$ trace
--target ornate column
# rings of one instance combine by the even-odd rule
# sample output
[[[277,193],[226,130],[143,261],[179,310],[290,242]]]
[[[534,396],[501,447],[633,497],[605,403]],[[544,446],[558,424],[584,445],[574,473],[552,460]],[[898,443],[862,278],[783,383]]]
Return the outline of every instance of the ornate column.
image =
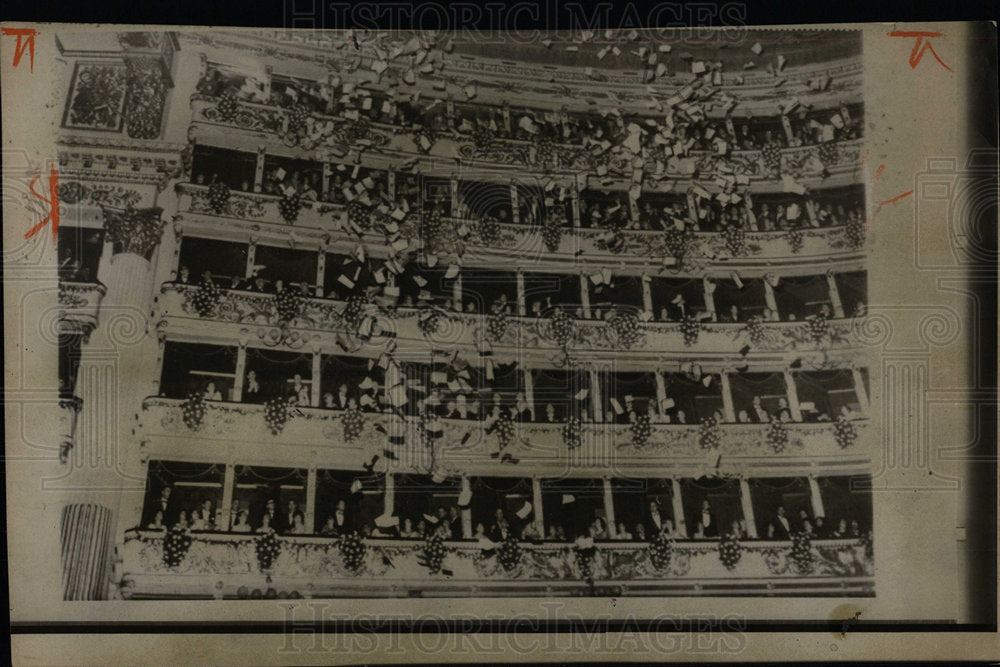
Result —
[[[596,369],[589,370],[591,405],[592,403],[593,423],[601,423],[604,421],[603,416],[603,408],[601,399],[600,382],[599,376]]]
[[[748,482],[747,480],[741,477],[739,481],[741,493],[741,504],[744,520],[746,524],[748,537],[755,540],[758,536],[752,505],[752,499]]]
[[[545,531],[543,505],[542,492],[540,479],[536,476],[532,478],[532,493],[534,510],[536,527],[540,535],[544,538],[546,535]]]
[[[317,470],[313,465],[307,470],[306,491],[306,505],[304,521],[306,529],[309,534],[315,531],[316,494],[317,490]]]
[[[603,477],[603,496],[607,525],[610,538],[616,538],[617,525],[615,517],[614,506],[612,483],[610,477]]]
[[[310,407],[320,407],[321,403],[320,399],[321,383],[320,381],[322,369],[322,356],[321,349],[317,346],[313,346],[311,372],[312,376],[310,386]]]
[[[832,309],[836,318],[845,318],[845,313],[837,284],[836,283],[835,277],[832,271],[828,271],[826,275],[829,290],[829,294],[832,305]]]
[[[733,423],[737,422],[729,378],[728,371],[722,370],[720,373],[720,379],[722,396],[724,407],[724,412],[727,422]]]
[[[314,292],[317,298],[322,298],[325,296],[324,291],[326,263],[326,253],[321,249],[318,253],[317,271],[316,278],[316,286]]]
[[[818,482],[814,474],[810,474],[808,477],[808,481],[810,490],[810,498],[813,517],[825,517],[825,512]]]
[[[220,520],[225,516],[226,526],[217,526],[221,529],[227,529],[233,525],[237,517],[233,514],[232,510],[235,482],[235,466],[233,462],[226,463],[224,476],[223,489],[223,493],[219,515]]]
[[[704,298],[707,310],[711,315],[712,321],[717,321],[717,316],[714,301],[714,293],[715,285],[710,278],[706,277],[703,280],[703,286]]]
[[[244,383],[246,365],[247,351],[245,341],[241,341],[237,351],[237,357],[234,381],[234,385],[232,395],[232,401],[237,402],[241,402]]]
[[[772,281],[766,278],[763,280],[765,301],[767,307],[771,312],[771,321],[779,321],[780,317],[775,296]]]
[[[457,312],[462,312],[463,308],[463,297],[462,276],[460,272],[453,284],[453,309]]]
[[[512,212],[512,219],[514,223],[521,223],[518,197],[516,182],[512,182],[509,187],[510,189],[510,196]]]
[[[861,371],[856,367],[852,369],[852,374],[854,385],[854,387],[862,412],[866,414],[870,413],[870,402]]]
[[[687,538],[688,534],[683,504],[681,486],[679,480],[675,478],[671,478],[671,487],[672,491],[671,496],[676,531],[682,538]]]
[[[394,475],[387,472],[385,475],[384,512],[386,516],[391,516],[394,512],[394,496],[395,484]]]
[[[787,115],[783,114],[780,116],[781,123],[787,140],[790,146],[794,139],[794,137],[790,121]]]
[[[802,417],[798,398],[797,394],[797,390],[792,373],[787,368],[784,372],[784,378],[786,387],[790,413],[793,421],[798,422],[802,422]]]
[[[525,399],[530,409],[532,421],[537,421],[538,409],[534,402],[533,387],[533,381],[532,374],[529,369],[521,369],[525,394]]]
[[[246,272],[245,278],[249,279],[252,275],[256,260],[255,259],[257,245],[254,238],[250,237],[248,244]]]
[[[264,175],[266,154],[266,145],[260,145],[257,150],[254,181],[253,188],[255,193],[261,193]]]
[[[517,313],[519,317],[526,317],[526,301],[524,279],[524,275],[522,270],[518,267],[516,275],[517,291]]]
[[[581,302],[582,308],[585,318],[589,319],[592,317],[590,304],[588,282],[589,278],[584,274],[581,273],[579,277],[581,294]]]
[[[460,511],[463,534],[467,539],[472,537],[474,533],[472,522],[471,507],[464,507]],[[471,486],[469,478],[466,474],[461,477],[461,484],[460,493],[471,496]]]
[[[642,287],[642,292],[643,308],[651,317],[654,316],[651,292],[651,277],[647,274],[643,274],[641,283]]]

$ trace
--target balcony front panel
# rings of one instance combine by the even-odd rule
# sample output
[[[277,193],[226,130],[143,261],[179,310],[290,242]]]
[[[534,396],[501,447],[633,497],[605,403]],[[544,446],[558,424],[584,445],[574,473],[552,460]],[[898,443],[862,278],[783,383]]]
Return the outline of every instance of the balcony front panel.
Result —
[[[642,322],[638,318],[614,321],[573,319],[564,345],[554,331],[552,318],[504,316],[502,326],[489,326],[490,316],[436,310],[435,318],[425,319],[420,308],[368,306],[372,334],[361,336],[357,325],[344,320],[345,302],[319,298],[301,298],[298,316],[283,323],[278,314],[275,295],[222,289],[211,313],[199,312],[193,299],[200,287],[167,282],[162,287],[158,305],[165,333],[232,340],[246,337],[258,344],[298,348],[308,344],[332,351],[352,349],[376,355],[391,340],[395,340],[401,355],[426,353],[430,349],[463,349],[472,354],[488,346],[498,357],[534,360],[541,367],[559,367],[566,358],[592,359],[595,353],[615,353],[615,363],[620,366],[634,360],[695,358],[708,359],[734,356],[747,345],[751,349],[741,358],[768,357],[796,353],[833,353],[824,365],[832,367],[859,349],[862,318],[813,321],[726,323],[702,322],[698,324]]]
[[[452,238],[440,239],[439,245],[454,252],[462,246],[470,264],[492,257],[499,261],[512,256],[529,256],[540,265],[568,265],[613,263],[642,267],[675,267],[683,275],[738,265],[770,266],[774,262],[804,264],[821,260],[825,263],[857,260],[862,250],[863,235],[845,225],[804,229],[794,233],[783,231],[745,232],[736,243],[720,232],[695,232],[686,237],[683,269],[677,266],[665,231],[611,231],[599,229],[564,228],[557,247],[552,251],[546,246],[541,228],[517,224],[498,224],[499,234],[486,240],[480,235],[478,221],[448,218],[453,230]],[[311,231],[317,244],[326,235],[332,243],[354,250],[360,237],[350,230],[345,206],[320,202],[304,202],[294,222],[285,221],[280,212],[280,196],[232,192],[227,207],[222,214],[216,213],[209,201],[207,186],[183,184],[178,186],[180,220],[182,225],[195,229],[202,227],[226,227],[230,232],[246,225],[247,231],[283,237],[293,230],[308,240]],[[412,250],[418,239],[416,217],[411,214],[400,226],[401,230],[410,229]],[[378,246],[385,244],[385,236],[366,231],[360,238],[362,243]]]
[[[797,469],[815,472],[815,467],[855,466],[869,458],[868,420],[852,419],[853,437],[845,438],[839,423],[786,423],[787,438],[776,444],[767,424],[720,424],[709,434],[701,424],[652,424],[648,437],[637,437],[631,424],[582,424],[579,440],[566,441],[564,423],[515,422],[512,436],[504,448],[485,422],[473,419],[441,419],[443,434],[431,447],[425,437],[419,420],[378,413],[362,413],[361,433],[347,440],[342,411],[305,407],[289,407],[289,419],[277,433],[266,425],[264,405],[206,401],[204,419],[194,426],[186,421],[184,400],[153,397],[145,399],[139,423],[148,455],[198,461],[234,457],[249,464],[308,464],[358,470],[376,454],[383,458],[377,469],[395,472],[425,471],[433,467],[458,474],[511,475],[532,474],[554,476],[599,470],[638,476],[677,476],[682,469],[698,477],[721,465],[721,471],[752,469],[755,475],[786,475]],[[403,445],[390,445],[389,433],[404,437]]]
[[[873,595],[873,563],[870,543],[863,539],[815,540],[808,547],[808,557],[793,557],[790,542],[742,541],[739,559],[730,569],[721,563],[718,541],[674,541],[668,563],[654,562],[648,543],[597,542],[591,550],[564,543],[519,544],[520,557],[504,559],[475,542],[443,542],[444,555],[437,573],[424,564],[424,541],[366,539],[360,563],[354,570],[345,563],[338,539],[299,537],[279,537],[280,552],[270,567],[262,570],[256,554],[258,536],[194,533],[187,553],[178,565],[168,566],[163,559],[163,534],[150,531],[129,531],[122,546],[123,591],[131,598],[166,596],[235,597],[250,590],[271,588],[312,598],[352,596],[448,596],[506,594],[582,595],[611,593],[613,587],[625,587],[631,595],[691,594],[693,588],[703,594],[723,595],[750,588],[796,588],[822,595]]]

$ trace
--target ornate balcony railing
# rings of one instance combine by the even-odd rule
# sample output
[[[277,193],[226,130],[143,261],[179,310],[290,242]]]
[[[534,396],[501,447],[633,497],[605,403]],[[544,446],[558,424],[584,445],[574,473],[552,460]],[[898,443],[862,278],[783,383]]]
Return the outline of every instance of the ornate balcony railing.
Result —
[[[564,595],[649,595],[690,594],[693,588],[703,594],[723,595],[732,592],[735,586],[775,595],[807,588],[818,594],[873,595],[873,555],[870,539],[814,540],[793,552],[793,542],[740,541],[738,560],[729,567],[722,563],[718,541],[679,541],[671,543],[669,559],[654,558],[650,544],[631,542],[597,542],[585,548],[565,543],[521,543],[503,555],[474,541],[444,542],[438,567],[424,565],[427,545],[423,540],[364,539],[362,553],[355,564],[344,562],[339,539],[299,536],[278,538],[279,554],[263,569],[256,553],[257,535],[192,533],[190,546],[177,565],[166,565],[163,556],[164,533],[136,530],[127,532],[121,548],[122,595],[134,599],[165,596],[217,598],[247,597],[256,588],[261,594],[269,588],[305,597],[494,595],[531,594]]]
[[[315,113],[306,114],[276,106],[232,99],[221,105],[219,100],[197,96],[192,98],[192,121],[276,138],[280,143],[310,151],[323,148],[344,151],[360,145],[384,151],[415,155],[425,154],[522,167],[575,171],[605,166],[611,174],[618,173],[630,178],[634,167],[633,157],[605,152],[597,153],[583,145],[495,138],[477,140],[470,135],[457,132],[435,133],[361,119],[356,120]],[[652,177],[713,180],[718,167],[725,165],[725,173],[744,175],[753,180],[776,180],[781,174],[805,179],[855,170],[859,165],[864,142],[860,139],[799,147],[780,149],[777,158],[768,158],[765,150],[737,150],[724,153],[702,150],[691,151],[683,157],[664,156],[645,160],[644,171]]]
[[[664,471],[675,476],[681,468],[693,474],[703,474],[707,459],[719,454],[726,469],[730,464],[753,468],[866,459],[867,418],[849,420],[848,436],[839,423],[785,423],[784,438],[774,438],[769,424],[720,424],[709,432],[700,424],[652,424],[646,436],[637,436],[632,424],[582,423],[579,441],[566,442],[563,423],[515,422],[508,444],[501,449],[512,458],[498,459],[500,436],[478,419],[441,419],[442,436],[429,448],[416,418],[403,419],[378,412],[363,413],[360,432],[347,439],[342,411],[308,407],[290,407],[288,419],[278,433],[267,428],[264,405],[206,401],[204,417],[195,427],[185,421],[185,400],[152,397],[145,399],[140,419],[143,438],[149,442],[151,456],[156,453],[157,440],[162,440],[165,455],[183,457],[219,456],[208,443],[213,440],[249,462],[280,458],[285,465],[294,465],[292,454],[276,455],[275,443],[302,449],[302,456],[327,465],[357,469],[376,454],[392,451],[396,459],[388,462],[391,471],[427,470],[432,467],[470,474],[555,474],[571,465],[575,469],[633,469],[637,474]],[[388,434],[402,436],[403,445],[391,445]]]
[[[484,238],[477,220],[446,218],[451,223],[437,243],[446,251],[459,245],[476,248],[477,253],[515,254],[564,263],[580,261],[649,264],[654,258],[665,258],[661,265],[676,265],[677,242],[683,242],[683,268],[685,274],[697,275],[713,264],[762,261],[793,258],[804,262],[816,257],[826,261],[832,257],[857,255],[864,244],[864,227],[845,225],[789,231],[745,232],[731,239],[721,232],[696,232],[681,238],[663,231],[628,230],[617,232],[601,229],[563,227],[557,246],[549,250],[541,227],[521,224],[497,224],[499,233]],[[357,243],[359,237],[349,229],[345,206],[321,202],[304,202],[293,222],[288,222],[280,213],[281,196],[231,191],[228,205],[220,215],[209,203],[207,185],[179,184],[179,213],[218,218],[237,219],[251,225],[262,223],[315,231],[319,235],[328,235],[334,242]],[[372,231],[361,236],[363,243],[385,245],[385,237]],[[410,215],[405,223],[413,227],[416,236],[415,216]],[[465,234],[457,231],[464,226]]]
[[[422,308],[366,306],[373,334],[359,338],[357,325],[345,319],[346,302],[322,298],[300,297],[298,314],[289,321],[280,320],[275,295],[237,290],[217,290],[214,307],[194,305],[200,286],[169,283],[162,285],[159,308],[168,328],[192,319],[243,325],[265,345],[303,346],[307,343],[325,345],[332,349],[345,346],[379,345],[388,337],[425,347],[477,349],[488,343],[500,359],[530,350],[551,358],[564,352],[572,359],[575,354],[595,351],[629,353],[644,356],[685,352],[697,343],[698,354],[735,353],[750,345],[749,354],[843,350],[860,346],[863,319],[848,319],[737,323],[693,322],[642,322],[637,316],[627,315],[609,320],[569,319],[568,332],[560,330],[566,338],[558,338],[551,317],[488,316],[437,309],[430,320]],[[197,326],[204,333],[208,332],[200,322]]]
[[[97,326],[101,301],[106,292],[106,288],[103,284],[95,282],[74,282],[60,281],[58,287],[59,316],[61,323],[65,328],[88,335]]]

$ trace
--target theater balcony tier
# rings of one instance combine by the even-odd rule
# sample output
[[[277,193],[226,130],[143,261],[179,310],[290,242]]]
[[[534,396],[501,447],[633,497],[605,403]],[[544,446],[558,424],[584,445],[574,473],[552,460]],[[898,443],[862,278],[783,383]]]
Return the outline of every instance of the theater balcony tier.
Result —
[[[650,544],[630,542],[597,542],[583,548],[571,543],[522,543],[501,561],[497,551],[473,541],[444,542],[439,569],[426,565],[424,540],[365,539],[358,563],[352,570],[344,560],[338,539],[298,536],[277,538],[280,552],[265,570],[257,559],[257,535],[193,533],[190,546],[178,565],[168,566],[163,559],[164,534],[151,531],[129,531],[121,548],[121,593],[128,599],[170,598],[232,599],[270,590],[308,598],[343,597],[481,597],[495,595],[596,596],[639,595],[735,595],[748,594],[866,596],[874,595],[872,543],[865,539],[815,540],[794,553],[791,541],[740,541],[738,561],[729,568],[722,564],[719,541],[674,541],[667,562],[653,558]]]
[[[97,325],[101,301],[106,292],[106,287],[102,284],[95,282],[73,282],[59,281],[58,296],[60,328],[64,333],[81,333],[87,336]]]
[[[184,400],[152,397],[145,399],[138,423],[146,456],[210,462],[227,457],[258,465],[310,465],[359,470],[377,454],[382,457],[376,468],[396,472],[436,470],[468,475],[559,475],[571,469],[576,474],[605,474],[612,469],[618,474],[651,475],[753,474],[758,477],[863,472],[868,464],[868,421],[864,418],[822,423],[786,423],[783,429],[787,439],[775,439],[768,424],[720,424],[711,429],[696,424],[652,424],[648,438],[638,444],[632,424],[582,423],[579,440],[566,443],[564,423],[516,423],[509,443],[499,456],[499,435],[485,423],[474,419],[442,419],[443,433],[429,448],[418,419],[378,413],[360,413],[363,421],[359,434],[346,441],[343,411],[304,407],[289,407],[287,421],[275,432],[265,421],[265,405],[206,401],[203,418],[193,421]],[[391,446],[388,433],[404,443]]]
[[[217,99],[192,98],[192,120],[197,140],[222,147],[246,150],[248,135],[265,146],[268,153],[337,159],[356,151],[365,151],[367,156],[386,154],[398,161],[422,159],[430,163],[458,159],[471,163],[508,166],[522,175],[525,168],[539,172],[590,172],[600,177],[631,178],[636,165],[634,154],[600,147],[558,143],[544,140],[536,142],[496,138],[487,140],[456,132],[428,134],[399,126],[365,120],[312,114],[305,120],[280,107],[244,101],[237,102],[235,111],[220,113]],[[824,184],[846,185],[854,181],[862,156],[864,139],[790,148],[780,149],[776,158],[769,158],[765,150],[738,150],[721,153],[710,151],[690,151],[681,156],[665,155],[659,159],[647,158],[642,166],[648,188],[661,179],[686,181],[711,180],[719,172],[745,175],[752,181],[779,182],[782,175],[806,181],[823,179]]]
[[[671,239],[664,231],[619,231],[565,227],[555,251],[548,250],[540,227],[521,224],[499,224],[499,234],[484,240],[478,221],[447,218],[450,236],[436,239],[442,256],[453,256],[462,251],[468,265],[480,257],[502,262],[515,257],[522,265],[525,259],[562,266],[586,264],[662,268],[677,266]],[[304,202],[293,222],[288,222],[280,213],[281,196],[232,192],[224,214],[216,214],[209,203],[207,186],[184,184],[178,186],[179,200],[177,222],[180,228],[202,236],[208,228],[214,237],[245,241],[250,237],[286,242],[291,232],[303,248],[327,243],[353,253],[359,241],[370,248],[369,254],[378,254],[374,249],[387,243],[384,234],[365,232],[361,237],[349,230],[346,206],[317,202]],[[860,261],[865,231],[842,225],[789,231],[743,232],[733,239],[720,232],[696,232],[686,237],[683,273],[695,275],[709,267],[768,267],[769,272],[784,265],[811,265],[820,260],[829,269],[833,262]],[[408,250],[418,250],[420,241],[416,215],[410,214],[400,225],[401,232],[410,229]]]
[[[408,57],[410,36],[401,34],[399,47],[408,58],[385,60],[362,49],[345,56],[332,54],[343,46],[343,39],[325,37],[317,30],[311,37],[299,32],[279,35],[253,36],[242,34],[213,36],[180,34],[181,42],[190,44],[190,50],[205,52],[203,68],[213,67],[212,63],[237,63],[248,52],[270,54],[276,71],[293,67],[299,77],[312,82],[328,82],[332,70],[346,82],[352,82],[378,92],[387,92],[396,87],[411,93],[419,92],[422,100],[447,99],[467,101],[466,85],[474,82],[478,91],[469,103],[497,103],[516,98],[518,105],[537,111],[565,108],[571,113],[593,114],[610,106],[626,113],[655,114],[659,109],[653,98],[663,101],[672,96],[681,96],[704,76],[691,73],[691,64],[682,60],[668,67],[670,74],[653,78],[652,68],[628,68],[612,58],[594,61],[595,67],[565,66],[544,56],[541,62],[503,59],[456,53],[448,57],[446,68],[439,72],[413,69]],[[795,95],[808,107],[825,108],[862,100],[863,66],[860,57],[844,57],[800,65],[791,60],[778,74],[765,68],[764,62],[748,54],[748,60],[756,60],[760,67],[723,69],[710,85],[720,98],[727,94],[740,97],[734,115],[773,115]],[[724,118],[729,111],[723,100],[704,105],[709,118]],[[629,43],[621,42],[623,52],[633,49]],[[376,74],[384,66],[385,72]]]
[[[194,303],[201,286],[165,283],[158,298],[161,334],[173,339],[232,343],[239,341],[257,346],[336,352],[375,357],[394,341],[398,356],[428,357],[429,350],[460,350],[471,355],[488,348],[499,360],[534,359],[543,367],[560,366],[565,359],[605,358],[612,352],[618,361],[633,359],[645,364],[658,359],[739,360],[739,364],[761,358],[772,361],[796,354],[812,357],[823,355],[829,367],[850,366],[850,359],[862,345],[864,319],[810,319],[806,321],[729,323],[707,322],[643,322],[637,315],[623,314],[606,321],[566,318],[501,316],[502,325],[498,325],[495,316],[423,308],[367,306],[364,316],[345,315],[347,303],[330,299],[296,297],[296,317],[282,322],[275,295],[235,290],[215,290],[212,308]]]

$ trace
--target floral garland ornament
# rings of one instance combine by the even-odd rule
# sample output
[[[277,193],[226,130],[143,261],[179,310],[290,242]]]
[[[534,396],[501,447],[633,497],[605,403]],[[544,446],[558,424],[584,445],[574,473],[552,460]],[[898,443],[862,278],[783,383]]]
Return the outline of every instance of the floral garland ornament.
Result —
[[[216,111],[220,120],[227,122],[234,120],[239,110],[239,103],[235,94],[228,92],[221,96],[216,104]]]
[[[488,215],[480,219],[477,224],[476,229],[481,242],[486,246],[498,246],[501,240],[502,230],[500,222],[493,217]]]
[[[198,287],[190,292],[190,298],[191,304],[200,317],[210,317],[214,315],[222,296],[222,289],[217,286],[211,280],[203,280]]]
[[[163,540],[163,546],[162,557],[164,564],[170,567],[175,567],[181,564],[185,558],[193,541],[186,528],[178,527],[174,527],[167,532]]]
[[[617,311],[608,322],[609,329],[614,333],[618,347],[627,350],[631,348],[642,339],[642,334],[640,330],[639,320],[635,313],[621,311]]]
[[[563,215],[552,215],[547,218],[542,230],[542,238],[545,246],[549,252],[558,252],[561,241],[565,221]]]
[[[569,417],[563,426],[562,433],[564,442],[568,448],[575,449],[581,446],[582,442],[582,425],[581,420],[575,417]]]
[[[510,415],[507,411],[502,410],[494,424],[493,429],[497,436],[499,448],[499,450],[503,450],[514,440],[515,430],[514,422]]]
[[[199,430],[203,425],[206,413],[206,409],[203,392],[191,392],[188,399],[182,405],[182,418],[186,426],[193,431]]]
[[[673,540],[666,533],[661,531],[651,540],[648,550],[651,563],[655,569],[662,572],[668,569],[672,560],[673,552]]]
[[[701,448],[706,450],[715,449],[719,447],[721,443],[721,429],[717,421],[714,417],[710,416],[702,420],[699,433],[699,444]]]
[[[741,559],[742,555],[742,546],[735,534],[729,533],[719,544],[718,550],[720,560],[724,567],[729,571],[733,571]]]
[[[297,219],[302,206],[302,200],[300,196],[297,192],[285,193],[279,203],[279,211],[283,219],[289,224],[294,223]]]
[[[562,308],[557,308],[550,319],[550,329],[553,340],[560,347],[565,350],[568,346],[573,337],[575,328],[575,322],[571,316]]]
[[[265,422],[272,435],[277,436],[283,429],[290,418],[290,414],[288,408],[288,403],[285,398],[277,397],[269,400],[265,403],[264,416]]]
[[[630,424],[630,428],[632,436],[632,445],[637,448],[642,448],[647,444],[651,435],[651,420],[647,413],[637,414],[635,420]]]
[[[671,225],[665,230],[664,237],[664,246],[669,254],[674,258],[678,267],[682,267],[686,256],[688,252],[690,243],[693,237],[686,229],[678,229],[675,225]]]
[[[339,551],[344,565],[346,569],[356,574],[362,569],[367,547],[356,530],[341,537],[339,547]]]
[[[822,343],[830,334],[829,322],[827,316],[822,313],[817,313],[807,319],[806,328],[807,335],[816,343]]]
[[[277,536],[273,529],[265,533],[256,540],[255,549],[259,567],[262,572],[270,570],[274,564],[281,551],[281,544]]]
[[[596,548],[592,538],[584,538],[582,537],[577,539],[574,549],[575,555],[575,560],[580,578],[590,585],[593,585],[594,579],[594,562],[596,555]]]
[[[874,559],[873,540],[873,531],[869,530],[862,534],[861,541],[864,551],[865,558],[870,561]]]
[[[352,330],[356,330],[359,328],[366,311],[368,304],[366,297],[361,295],[353,295],[348,298],[342,313],[342,317],[346,325]]]
[[[787,448],[789,440],[789,435],[785,424],[775,416],[771,418],[766,437],[767,444],[776,454],[780,454]]]
[[[363,431],[365,420],[362,412],[357,408],[348,408],[344,413],[341,418],[343,426],[344,441],[350,443],[360,437]]]
[[[514,534],[509,532],[508,536],[499,547],[497,551],[497,557],[499,562],[505,571],[509,572],[515,569],[520,563],[522,557],[523,551]]]
[[[792,547],[790,551],[790,558],[795,565],[800,574],[808,574],[812,572],[813,568],[813,554],[811,548],[811,541],[810,537],[807,533],[802,532],[792,535]]]
[[[349,222],[354,226],[363,231],[366,231],[371,228],[373,221],[372,209],[356,199],[347,204],[347,213]]]
[[[761,316],[753,316],[748,321],[744,328],[747,338],[752,345],[759,346],[765,342],[766,335]]]
[[[856,443],[857,437],[857,429],[855,424],[844,415],[840,415],[834,423],[834,435],[838,446],[842,449],[846,449],[851,447]]]
[[[747,254],[748,248],[746,241],[746,233],[742,228],[730,223],[724,228],[722,233],[725,245],[730,254],[734,256],[742,256]]]
[[[207,199],[210,210],[217,215],[225,214],[229,210],[231,193],[228,187],[225,183],[218,181],[214,181],[209,187],[207,193]]]
[[[847,222],[845,230],[845,236],[849,246],[853,249],[859,249],[863,247],[865,243],[866,232],[865,223],[859,218],[852,217]]]
[[[684,345],[688,347],[695,345],[698,340],[699,334],[703,326],[697,319],[689,315],[685,315],[681,321],[680,326],[683,337]]]
[[[423,312],[420,316],[417,323],[419,329],[424,336],[430,338],[436,334],[443,320],[447,319],[443,313],[437,310],[429,310]]]
[[[302,295],[298,290],[286,287],[277,293],[274,299],[275,309],[277,316],[277,322],[281,325],[287,325],[301,313],[302,307]]]
[[[445,548],[441,536],[435,533],[429,536],[426,540],[421,558],[422,564],[426,566],[432,574],[436,574],[441,571],[445,554]]]
[[[486,339],[492,342],[499,342],[503,337],[506,332],[509,322],[507,314],[501,310],[496,310],[487,316],[486,321]]]
[[[788,229],[785,234],[785,238],[789,244],[792,253],[797,254],[804,248],[804,232],[801,226],[796,225]]]
[[[771,141],[762,148],[762,156],[765,167],[769,170],[776,171],[780,170],[781,158],[781,147],[779,143],[775,141]]]
[[[839,159],[839,151],[837,141],[829,141],[819,144],[817,152],[819,159],[825,168],[836,164]]]

